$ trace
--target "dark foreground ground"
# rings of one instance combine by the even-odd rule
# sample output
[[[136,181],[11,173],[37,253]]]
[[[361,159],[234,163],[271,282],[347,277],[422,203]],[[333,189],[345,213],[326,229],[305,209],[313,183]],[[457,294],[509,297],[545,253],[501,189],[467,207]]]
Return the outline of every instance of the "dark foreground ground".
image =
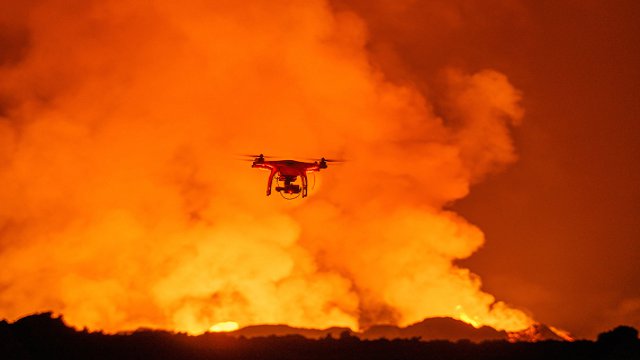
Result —
[[[50,313],[26,317],[14,323],[0,322],[0,359],[225,359],[454,359],[627,359],[640,360],[640,342],[636,328],[622,326],[600,335],[597,341],[578,341],[574,342],[552,341],[511,343],[504,340],[486,341],[479,344],[463,340],[455,342],[443,341],[421,341],[417,338],[397,340],[362,340],[345,332],[337,338],[329,337],[313,340],[297,335],[251,338],[237,337],[221,334],[206,334],[198,336],[190,336],[162,331],[141,330],[128,334],[109,335],[75,330],[66,326],[60,318],[53,318]]]

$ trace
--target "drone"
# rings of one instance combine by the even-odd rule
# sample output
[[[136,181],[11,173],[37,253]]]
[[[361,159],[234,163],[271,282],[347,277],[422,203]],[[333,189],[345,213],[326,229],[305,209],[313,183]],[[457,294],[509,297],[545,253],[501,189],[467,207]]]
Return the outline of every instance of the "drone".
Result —
[[[282,197],[288,200],[294,199],[301,195],[304,199],[308,193],[308,178],[307,173],[317,172],[327,168],[327,164],[333,162],[342,162],[342,160],[326,159],[323,157],[319,160],[311,162],[307,162],[292,160],[265,160],[272,158],[259,153],[259,155],[244,155],[248,157],[255,157],[252,164],[252,168],[266,169],[271,172],[268,179],[266,195],[271,195],[274,177],[276,181],[275,190],[280,193]],[[298,176],[301,179],[299,184],[296,183]]]

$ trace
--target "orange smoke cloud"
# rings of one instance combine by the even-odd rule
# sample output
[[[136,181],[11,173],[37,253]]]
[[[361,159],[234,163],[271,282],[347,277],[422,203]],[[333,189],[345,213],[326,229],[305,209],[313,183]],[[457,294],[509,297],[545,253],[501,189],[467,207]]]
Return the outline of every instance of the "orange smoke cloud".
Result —
[[[470,255],[484,243],[481,231],[444,207],[467,194],[471,184],[516,159],[508,128],[521,120],[520,95],[501,73],[488,69],[471,75],[450,69],[445,72],[447,106],[437,115],[428,100],[410,86],[391,83],[367,59],[365,27],[354,13],[332,11],[324,1],[288,2],[255,1],[237,6],[234,2],[156,1],[152,7],[114,1],[49,1],[3,6],[3,41],[14,44],[0,67],[0,262],[0,316],[12,319],[43,309],[63,313],[70,324],[113,331],[149,326],[199,333],[228,320],[239,324],[278,323],[310,327],[346,326],[357,328],[376,323],[408,324],[432,316],[449,316],[500,329],[519,330],[533,323],[529,316],[482,291],[479,277],[453,263]],[[292,157],[344,156],[350,161],[318,174],[315,189],[302,201],[287,202],[276,196],[264,197],[266,175],[234,159],[234,154],[255,151]]]

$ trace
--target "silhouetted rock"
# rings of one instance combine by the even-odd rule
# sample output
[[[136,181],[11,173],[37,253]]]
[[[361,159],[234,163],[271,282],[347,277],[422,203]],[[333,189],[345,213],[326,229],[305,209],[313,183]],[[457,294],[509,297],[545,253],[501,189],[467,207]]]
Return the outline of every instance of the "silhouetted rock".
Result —
[[[508,340],[514,342],[529,342],[550,340],[565,341],[572,341],[573,339],[567,335],[543,324],[534,324],[530,328],[516,332],[499,331],[487,326],[476,328],[462,321],[446,317],[438,317],[436,318],[429,318],[406,327],[400,327],[393,325],[376,325],[372,326],[361,333],[352,333],[353,335],[365,340],[386,339],[407,339],[418,338],[426,341],[431,340],[447,340],[451,341],[468,340],[475,342],[479,342],[491,340]],[[347,328],[331,328],[322,330],[318,329],[298,328],[285,325],[255,325],[242,328],[229,334],[235,336],[242,336],[250,338],[258,337],[299,335],[312,339],[317,339],[329,336],[336,338],[344,331],[351,331]]]
[[[0,360],[25,359],[216,359],[221,360],[260,359],[296,360],[305,359],[443,359],[474,360],[505,359],[640,359],[638,330],[628,327],[620,327],[599,336],[597,342],[587,341],[570,342],[549,340],[538,342],[510,342],[504,339],[504,333],[493,330],[483,335],[488,337],[497,335],[500,339],[476,343],[466,339],[453,342],[440,340],[423,341],[437,332],[451,337],[479,339],[472,337],[482,333],[483,329],[469,329],[466,324],[444,318],[429,319],[405,328],[390,326],[372,327],[370,334],[399,334],[401,338],[392,340],[384,338],[373,340],[362,339],[348,329],[336,328],[321,330],[306,329],[314,336],[325,333],[325,337],[306,338],[297,333],[302,330],[285,326],[249,327],[248,333],[261,335],[257,337],[248,338],[244,336],[214,333],[192,336],[160,330],[143,330],[113,335],[97,332],[77,331],[65,325],[61,317],[55,317],[50,313],[29,316],[12,323],[0,320]],[[281,336],[261,336],[274,329]]]
[[[55,333],[57,332],[62,333],[72,333],[73,329],[69,328],[64,324],[62,316],[54,317],[52,312],[44,312],[27,316],[20,319],[13,323],[14,328],[25,331],[30,330],[45,331]]]
[[[640,359],[640,341],[638,338],[638,330],[632,327],[626,326],[619,326],[612,330],[599,334],[597,340],[597,344],[599,348],[599,352],[603,359]]]
[[[456,341],[466,339],[474,342],[478,342],[490,340],[506,340],[508,337],[506,332],[502,331],[498,331],[492,328],[484,326],[480,328],[476,328],[464,322],[450,318],[440,317],[426,319],[418,323],[403,328],[389,325],[373,326],[362,333],[360,338],[367,339],[374,339],[383,338],[392,339],[397,338],[402,339],[419,338],[423,340],[445,340]]]
[[[418,336],[424,340],[438,340],[436,339],[458,341],[456,340],[467,339],[476,342],[491,340],[502,340],[507,339],[507,334],[503,331],[498,331],[492,328],[485,326],[477,328],[461,321],[449,318],[430,318],[409,326],[403,332],[411,337]]]
[[[402,329],[396,326],[392,325],[374,325],[367,329],[359,336],[363,339],[378,339],[382,338],[391,339],[399,339],[404,337],[402,334]]]
[[[286,325],[251,325],[229,333],[227,334],[234,336],[243,336],[248,338],[272,336],[277,336],[300,335],[312,339],[316,339],[323,338],[328,336],[336,338],[340,336],[344,332],[351,332],[349,328],[333,327],[326,329],[314,329],[293,327]]]
[[[520,342],[530,342],[550,340],[561,341],[573,341],[574,339],[569,335],[563,332],[543,324],[537,323],[528,328],[521,331],[513,332],[508,333],[508,336],[511,341]]]
[[[598,343],[607,344],[632,344],[637,343],[638,339],[638,330],[632,327],[628,326],[619,326],[614,329],[610,331],[599,334],[597,339]]]

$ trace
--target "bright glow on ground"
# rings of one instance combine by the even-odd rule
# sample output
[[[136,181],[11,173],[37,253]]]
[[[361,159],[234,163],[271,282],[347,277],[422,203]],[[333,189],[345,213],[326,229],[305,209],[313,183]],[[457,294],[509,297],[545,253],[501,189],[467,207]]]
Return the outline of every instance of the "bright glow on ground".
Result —
[[[456,308],[459,314],[459,320],[471,325],[476,328],[477,328],[481,327],[480,323],[477,320],[477,318],[473,318],[469,316],[469,315],[465,313],[461,305],[457,305]]]
[[[225,322],[221,322],[214,325],[209,328],[210,333],[211,332],[230,332],[239,329],[239,327],[238,323],[231,321],[227,321]]]

